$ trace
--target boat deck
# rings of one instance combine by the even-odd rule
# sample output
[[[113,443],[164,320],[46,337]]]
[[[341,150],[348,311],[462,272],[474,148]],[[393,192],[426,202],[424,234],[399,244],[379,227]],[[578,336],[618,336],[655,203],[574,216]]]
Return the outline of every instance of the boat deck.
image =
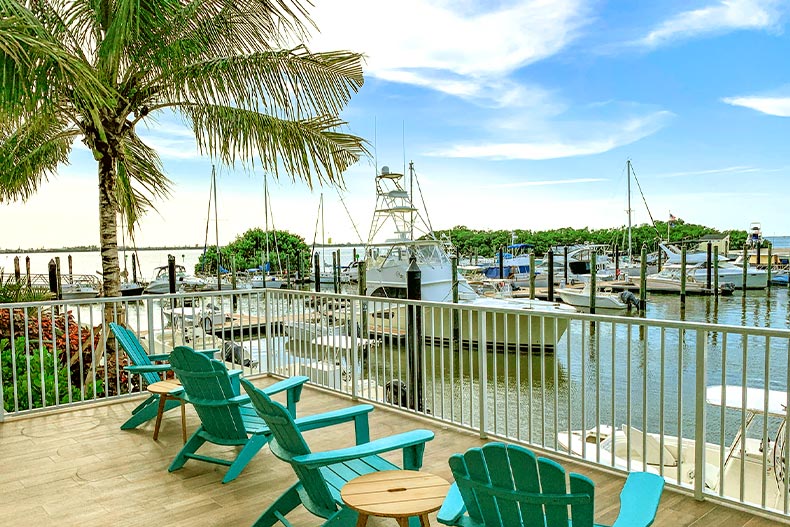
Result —
[[[139,399],[112,404],[95,404],[0,422],[0,524],[20,526],[77,525],[126,525],[212,526],[249,526],[274,499],[296,480],[289,466],[275,459],[267,449],[262,450],[235,481],[224,485],[220,482],[226,468],[192,460],[181,470],[169,474],[166,468],[182,444],[178,410],[165,414],[158,442],[152,439],[153,422],[131,432],[118,429]],[[485,443],[477,435],[386,408],[377,408],[370,418],[373,438],[421,427],[434,430],[437,438],[426,446],[424,470],[449,478],[448,456]],[[766,519],[710,502],[700,502],[679,493],[664,491],[656,525],[707,527],[758,527],[776,525],[776,521]],[[596,482],[596,520],[610,525],[617,516],[622,477],[564,461],[567,469],[585,474]],[[349,398],[313,388],[305,388],[299,410],[301,416],[351,405]],[[333,433],[311,432],[305,435],[314,451],[345,446],[353,436],[350,425],[341,425]],[[295,527],[317,525],[314,517],[300,509],[287,517]],[[187,427],[192,432],[199,424],[193,408],[187,407]],[[369,526],[392,525],[392,520],[371,518]],[[261,377],[255,384],[267,385],[275,380]],[[398,455],[387,456],[399,463]]]

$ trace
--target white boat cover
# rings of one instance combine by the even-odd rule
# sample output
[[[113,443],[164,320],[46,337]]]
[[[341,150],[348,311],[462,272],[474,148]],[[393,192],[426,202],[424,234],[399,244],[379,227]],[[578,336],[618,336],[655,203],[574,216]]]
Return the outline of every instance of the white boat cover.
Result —
[[[766,413],[778,417],[786,417],[787,399],[787,392],[774,390],[767,390],[768,401],[767,406],[767,412],[765,403],[766,389],[746,387],[746,410],[758,414]],[[722,386],[709,386],[706,390],[706,399],[709,404],[739,410],[743,409],[743,386],[725,386],[724,397],[722,401]]]

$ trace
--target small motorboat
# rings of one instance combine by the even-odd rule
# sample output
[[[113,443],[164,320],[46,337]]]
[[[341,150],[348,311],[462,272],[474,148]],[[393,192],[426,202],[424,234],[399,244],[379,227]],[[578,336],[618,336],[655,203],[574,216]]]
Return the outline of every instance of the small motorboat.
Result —
[[[617,293],[597,290],[595,293],[595,309],[602,309],[624,311],[631,305],[633,294],[629,297],[621,293]],[[590,300],[591,294],[589,282],[582,289],[574,288],[559,288],[556,293],[562,301],[575,307],[590,308]]]

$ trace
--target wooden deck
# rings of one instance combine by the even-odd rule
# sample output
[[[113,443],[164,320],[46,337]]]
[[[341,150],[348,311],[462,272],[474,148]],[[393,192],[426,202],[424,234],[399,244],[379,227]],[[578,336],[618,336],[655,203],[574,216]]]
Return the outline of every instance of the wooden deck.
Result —
[[[0,525],[28,526],[69,525],[93,525],[134,526],[145,525],[190,526],[249,526],[281,492],[296,480],[289,466],[275,459],[265,447],[235,481],[224,485],[219,482],[226,468],[192,460],[178,472],[168,473],[166,468],[182,444],[179,411],[172,411],[165,415],[158,442],[152,440],[153,421],[134,431],[121,431],[119,427],[137,402],[86,406],[33,417],[10,419],[0,425]],[[434,429],[437,438],[426,446],[424,469],[449,479],[448,456],[484,442],[477,435],[442,426],[379,407],[371,417],[372,437],[376,438],[418,427]],[[656,525],[707,527],[766,527],[776,522],[708,502],[698,502],[681,494],[665,491]],[[596,482],[596,520],[610,525],[617,515],[622,478],[565,462],[566,468],[588,475]],[[349,399],[306,387],[299,408],[300,415],[305,415],[353,404]],[[307,439],[315,451],[349,445],[354,436],[349,425],[341,425],[331,434],[319,431],[307,433]],[[315,518],[300,509],[288,517],[295,526],[316,526]],[[187,407],[187,425],[192,432],[199,422],[194,410]],[[371,518],[370,526],[394,526],[393,520]],[[260,385],[270,384],[274,380],[265,378],[256,382]],[[390,458],[399,463],[399,455]]]

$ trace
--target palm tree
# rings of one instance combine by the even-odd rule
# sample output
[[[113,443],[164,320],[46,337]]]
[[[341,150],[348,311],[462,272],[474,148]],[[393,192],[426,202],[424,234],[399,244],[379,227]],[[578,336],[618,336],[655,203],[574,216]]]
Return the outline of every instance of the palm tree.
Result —
[[[277,176],[284,171],[291,179],[334,184],[342,182],[342,172],[366,151],[363,139],[341,131],[340,112],[363,83],[361,54],[344,51],[313,53],[298,43],[304,41],[313,24],[306,11],[307,0],[0,0],[0,200],[26,200],[67,161],[75,139],[81,140],[92,152],[98,164],[101,257],[105,296],[118,296],[117,212],[125,214],[131,234],[141,215],[158,199],[169,195],[170,184],[157,153],[136,133],[137,126],[169,111],[179,115],[192,127],[199,152],[228,165],[249,168],[256,164]]]

